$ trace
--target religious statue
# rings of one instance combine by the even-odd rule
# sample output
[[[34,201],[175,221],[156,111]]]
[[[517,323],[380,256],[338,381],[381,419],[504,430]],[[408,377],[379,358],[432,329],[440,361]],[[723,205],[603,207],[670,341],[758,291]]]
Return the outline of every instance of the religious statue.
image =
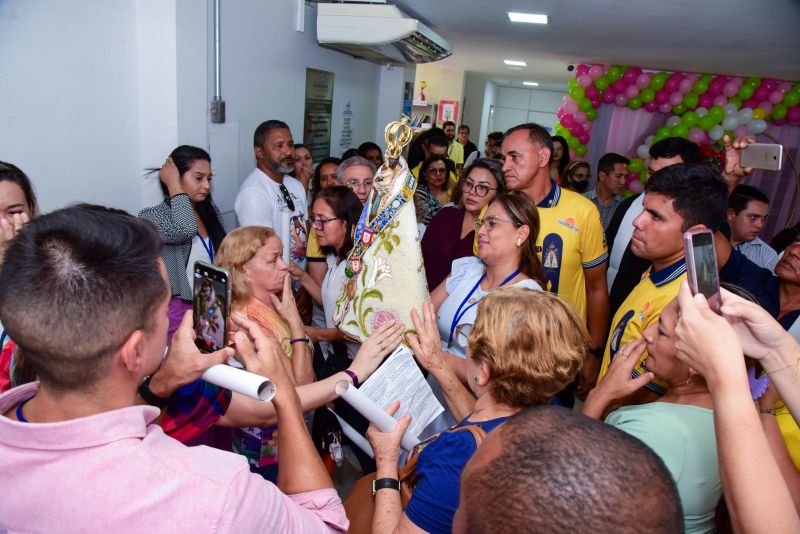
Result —
[[[401,155],[404,146],[410,142],[412,135],[408,117],[403,116],[401,120],[389,124],[384,131],[387,144],[383,165],[377,170],[373,183],[373,189],[367,199],[355,231],[354,245],[346,259],[345,273],[348,279],[337,301],[334,319],[335,324],[349,338],[362,341],[383,324],[389,321],[398,321],[406,324],[406,330],[413,330],[409,312],[415,308],[422,317],[422,303],[429,299],[413,200],[417,182]]]

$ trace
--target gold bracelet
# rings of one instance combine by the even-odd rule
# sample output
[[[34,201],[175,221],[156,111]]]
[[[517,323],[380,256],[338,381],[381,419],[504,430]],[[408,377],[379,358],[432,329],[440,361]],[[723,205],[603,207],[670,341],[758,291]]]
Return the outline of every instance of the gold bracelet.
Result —
[[[796,383],[798,372],[799,367],[800,369],[800,357],[798,357],[795,362],[786,366],[773,371],[765,371],[769,376],[774,374],[793,367],[794,369],[792,379],[792,384]]]

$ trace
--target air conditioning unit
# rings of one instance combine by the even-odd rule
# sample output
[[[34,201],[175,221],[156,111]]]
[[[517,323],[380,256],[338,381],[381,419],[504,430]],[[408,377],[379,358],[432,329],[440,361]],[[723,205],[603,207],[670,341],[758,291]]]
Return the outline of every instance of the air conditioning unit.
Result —
[[[389,64],[398,65],[434,62],[450,56],[452,51],[448,42],[429,28],[417,20],[410,17],[394,6],[382,4],[344,3],[318,3],[317,26],[317,40],[320,45],[346,53],[354,57],[385,65]]]

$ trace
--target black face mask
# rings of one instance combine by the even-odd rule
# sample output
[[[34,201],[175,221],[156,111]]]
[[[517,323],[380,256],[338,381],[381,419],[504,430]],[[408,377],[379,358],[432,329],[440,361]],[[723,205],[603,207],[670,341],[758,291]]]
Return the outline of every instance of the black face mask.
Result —
[[[573,181],[569,180],[569,188],[577,192],[581,193],[585,192],[589,184],[589,180],[579,181]]]

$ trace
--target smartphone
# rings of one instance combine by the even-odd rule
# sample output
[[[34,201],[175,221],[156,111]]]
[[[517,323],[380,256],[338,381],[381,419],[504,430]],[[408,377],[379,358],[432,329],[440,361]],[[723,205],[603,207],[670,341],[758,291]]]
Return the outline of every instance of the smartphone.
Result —
[[[776,171],[781,171],[783,155],[783,147],[779,144],[771,144],[755,143],[747,146],[741,151],[741,166]]]
[[[213,352],[226,347],[229,333],[229,316],[231,299],[230,284],[230,276],[228,270],[203,262],[199,261],[194,264],[193,297],[193,318],[195,333],[195,343],[202,352]]]
[[[685,232],[684,237],[684,244],[688,281],[693,295],[701,292],[706,298],[712,310],[720,314],[721,299],[717,264],[713,233],[708,229]]]

